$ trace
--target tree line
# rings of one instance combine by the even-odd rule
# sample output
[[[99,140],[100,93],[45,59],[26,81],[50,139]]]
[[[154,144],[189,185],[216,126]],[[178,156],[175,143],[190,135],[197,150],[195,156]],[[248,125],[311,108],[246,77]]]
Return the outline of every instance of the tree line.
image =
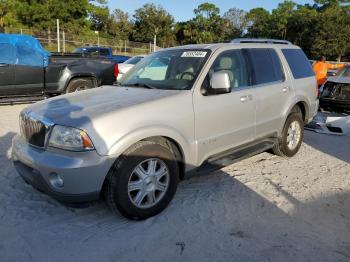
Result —
[[[60,19],[61,28],[72,34],[81,35],[92,35],[94,31],[98,31],[101,36],[118,39],[142,42],[152,42],[156,34],[158,46],[165,47],[183,44],[226,42],[239,37],[286,39],[302,47],[310,58],[317,59],[320,55],[324,55],[331,59],[349,59],[350,53],[350,0],[314,0],[313,4],[301,5],[289,0],[280,3],[272,12],[262,8],[255,8],[247,11],[232,7],[222,15],[219,8],[215,4],[209,3],[203,3],[194,10],[194,16],[191,20],[183,22],[175,22],[174,17],[162,7],[152,4],[146,4],[135,11],[133,15],[118,9],[110,11],[105,0],[0,0],[0,30],[4,31],[8,28],[34,28],[38,30],[54,31],[56,27],[56,19]]]

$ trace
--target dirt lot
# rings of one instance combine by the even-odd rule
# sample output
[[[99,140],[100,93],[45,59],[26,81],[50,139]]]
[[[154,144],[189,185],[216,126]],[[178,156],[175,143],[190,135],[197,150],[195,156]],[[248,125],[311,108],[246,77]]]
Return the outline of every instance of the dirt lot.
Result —
[[[174,201],[162,214],[141,222],[128,221],[110,212],[102,201],[83,209],[76,209],[67,207],[36,191],[30,186],[25,184],[17,174],[10,161],[11,139],[18,130],[18,114],[24,106],[0,106],[0,261],[151,261],[342,261],[350,261],[350,135],[341,137],[322,135],[307,131],[305,135],[305,142],[297,156],[291,159],[285,159],[264,153],[208,175],[183,181],[180,185]]]

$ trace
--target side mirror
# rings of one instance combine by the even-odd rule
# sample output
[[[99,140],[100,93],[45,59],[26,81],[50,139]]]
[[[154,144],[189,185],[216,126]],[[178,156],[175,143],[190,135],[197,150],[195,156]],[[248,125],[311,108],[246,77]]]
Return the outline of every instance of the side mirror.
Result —
[[[214,94],[222,94],[231,92],[231,86],[229,74],[226,72],[216,72],[211,75],[210,83],[211,87]]]

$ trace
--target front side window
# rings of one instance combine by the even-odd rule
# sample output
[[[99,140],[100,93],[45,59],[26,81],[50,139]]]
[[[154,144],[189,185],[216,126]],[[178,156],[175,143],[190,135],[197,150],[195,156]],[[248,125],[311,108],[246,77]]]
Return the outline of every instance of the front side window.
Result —
[[[7,64],[15,64],[16,62],[16,58],[15,49],[13,45],[6,43],[0,43],[0,63]]]
[[[125,75],[121,80],[119,84],[125,86],[147,87],[148,88],[163,89],[186,90],[191,89],[193,84],[197,77],[207,58],[210,54],[210,51],[205,49],[199,50],[191,50],[180,49],[176,50],[169,50],[157,52],[144,58],[131,69]]]
[[[17,45],[17,64],[22,65],[30,66],[43,67],[44,65],[44,58],[37,50],[33,50],[31,47],[24,45]]]
[[[233,90],[238,88],[243,87],[249,86],[248,79],[247,69],[245,59],[242,54],[242,50],[228,50],[230,51],[225,51],[218,56],[211,67],[205,81],[204,85],[206,88],[210,88],[210,80],[213,74],[219,72],[223,72],[228,74],[230,82],[230,86]]]

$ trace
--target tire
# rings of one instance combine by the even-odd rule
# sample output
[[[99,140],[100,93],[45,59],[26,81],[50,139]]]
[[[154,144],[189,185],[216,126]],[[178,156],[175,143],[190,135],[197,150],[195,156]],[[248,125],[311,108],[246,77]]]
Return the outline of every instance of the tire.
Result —
[[[295,155],[299,150],[303,141],[304,133],[304,123],[302,119],[302,115],[299,113],[291,113],[288,117],[284,126],[282,133],[282,135],[272,149],[273,153],[279,156],[286,157],[291,157]],[[293,130],[292,124],[298,125],[300,126],[294,128],[299,129],[300,132],[298,136],[298,132],[292,131],[293,135],[293,138],[297,139],[296,140],[296,141],[291,147],[291,145],[288,141],[288,133],[291,127]]]
[[[71,80],[66,89],[66,93],[70,93],[75,92],[92,88],[96,87],[95,86],[93,82],[93,80],[89,79],[85,79],[81,78],[79,79],[75,79]]]
[[[142,220],[156,215],[165,209],[172,199],[176,191],[179,180],[179,170],[178,163],[169,145],[165,142],[145,141],[140,141],[127,150],[115,163],[107,176],[104,191],[104,195],[108,206],[114,211],[118,211],[124,216],[130,219],[137,220]],[[159,180],[155,174],[159,174],[163,171],[164,175]],[[162,186],[162,191],[155,189],[158,185]],[[136,188],[135,191],[130,191],[133,185]],[[151,170],[157,171],[152,174]],[[153,163],[154,169],[150,163]],[[142,174],[143,178],[138,174]]]

